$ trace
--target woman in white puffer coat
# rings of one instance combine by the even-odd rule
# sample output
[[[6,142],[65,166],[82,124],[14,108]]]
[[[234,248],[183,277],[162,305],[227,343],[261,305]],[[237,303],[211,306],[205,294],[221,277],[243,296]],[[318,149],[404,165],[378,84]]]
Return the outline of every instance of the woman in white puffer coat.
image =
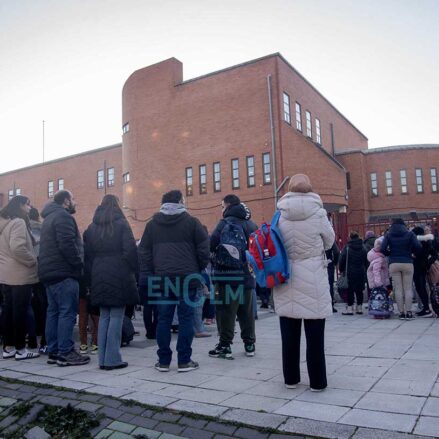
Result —
[[[309,178],[303,174],[296,174],[290,179],[289,192],[280,199],[277,206],[281,213],[279,224],[291,267],[291,276],[289,282],[275,288],[273,296],[277,313],[280,317],[280,324],[282,340],[283,374],[287,388],[295,388],[300,381],[300,343],[302,319],[303,319],[307,344],[306,357],[311,391],[320,391],[327,387],[324,347],[324,338],[325,318],[332,315],[332,305],[327,274],[325,252],[332,247],[335,235],[320,197],[313,193]]]

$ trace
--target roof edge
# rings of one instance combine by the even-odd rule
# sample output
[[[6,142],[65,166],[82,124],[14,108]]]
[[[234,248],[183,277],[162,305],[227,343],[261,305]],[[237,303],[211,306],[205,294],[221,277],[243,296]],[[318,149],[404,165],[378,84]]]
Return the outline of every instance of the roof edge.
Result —
[[[336,151],[336,155],[346,155],[350,154],[359,153],[366,155],[377,153],[381,153],[390,152],[411,150],[430,149],[439,149],[439,144],[422,144],[416,145],[410,144],[408,145],[399,145],[380,147],[376,148],[362,149],[355,149],[337,152]]]

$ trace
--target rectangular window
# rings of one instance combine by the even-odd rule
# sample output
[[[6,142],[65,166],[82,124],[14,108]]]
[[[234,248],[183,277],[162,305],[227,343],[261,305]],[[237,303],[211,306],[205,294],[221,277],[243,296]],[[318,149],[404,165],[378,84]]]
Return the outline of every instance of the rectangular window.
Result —
[[[62,178],[58,179],[58,190],[64,190],[64,179],[60,179]]]
[[[297,102],[295,103],[296,121],[296,129],[300,131],[302,131],[302,127],[301,112],[301,105]]]
[[[291,124],[290,104],[290,98],[288,94],[284,92],[283,95],[284,116],[284,120],[289,124]]]
[[[438,192],[438,186],[437,173],[437,169],[435,168],[431,168],[430,171],[431,180],[431,184],[432,192]]]
[[[239,189],[240,185],[239,176],[239,159],[233,159],[231,160],[232,174],[232,188],[235,189]]]
[[[320,121],[317,117],[315,120],[316,136],[316,141],[320,146],[321,142],[321,136]]]
[[[129,124],[128,122],[126,123],[122,126],[122,130],[123,134],[128,133],[129,131]]]
[[[114,167],[112,167],[107,169],[107,186],[109,187],[114,186],[115,176],[115,171]]]
[[[54,194],[54,182],[52,181],[48,181],[48,198],[52,198]]]
[[[377,176],[377,174],[376,173],[372,173],[370,174],[371,184],[371,195],[374,196],[378,196]]]
[[[407,189],[407,173],[405,169],[401,169],[403,170],[400,170],[400,177],[401,193],[403,194],[407,194],[408,190]]]
[[[346,172],[346,186],[349,191],[351,188],[351,179],[350,172]]]
[[[262,157],[263,159],[263,183],[266,184],[271,184],[271,166],[270,153],[263,153]]]
[[[185,171],[186,175],[186,195],[188,196],[192,196],[193,194],[193,172],[192,167],[188,167]]]
[[[385,173],[385,177],[386,189],[387,195],[391,195],[393,194],[392,175],[391,171],[386,171]]]
[[[254,187],[255,185],[255,167],[254,156],[247,156],[246,160],[247,164],[247,186],[250,187]]]
[[[206,172],[207,174],[206,165],[200,165],[199,167],[199,171],[200,189],[200,194],[206,194],[207,192],[207,177]]]
[[[10,201],[14,196],[14,191],[15,190],[11,189],[8,192],[8,201]]]
[[[220,162],[216,162],[214,163],[213,164],[213,170],[214,188],[214,192],[220,192],[221,190],[221,167]]]
[[[312,137],[312,128],[311,117],[311,113],[308,111],[306,111],[306,133],[307,137],[313,138]]]
[[[417,193],[422,193],[423,191],[423,182],[422,169],[418,168],[416,168],[415,171],[416,179],[416,183]]]
[[[21,195],[21,188],[16,188],[15,193],[16,197],[18,195]]]
[[[100,189],[104,188],[104,182],[105,184],[104,177],[104,170],[98,170],[97,173],[97,188]]]
[[[126,173],[124,173],[122,177],[123,177],[123,183],[128,183],[130,180],[130,173],[128,172]]]

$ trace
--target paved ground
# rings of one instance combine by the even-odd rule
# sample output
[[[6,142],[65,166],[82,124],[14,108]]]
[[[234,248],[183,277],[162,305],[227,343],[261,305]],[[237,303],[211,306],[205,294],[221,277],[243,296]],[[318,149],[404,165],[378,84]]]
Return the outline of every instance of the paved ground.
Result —
[[[179,411],[210,416],[223,420],[232,421],[299,434],[323,437],[353,437],[357,438],[404,437],[403,432],[439,438],[439,319],[417,319],[413,321],[385,320],[373,320],[365,316],[343,316],[339,313],[327,321],[326,344],[329,389],[322,393],[310,393],[304,364],[302,382],[295,391],[284,388],[281,370],[280,336],[277,316],[267,313],[257,321],[257,355],[253,358],[245,357],[241,343],[237,341],[233,347],[235,361],[208,358],[207,353],[217,339],[195,339],[193,358],[200,362],[200,370],[184,374],[177,374],[175,361],[169,373],[159,373],[153,367],[156,358],[154,342],[137,337],[130,347],[123,350],[124,358],[130,364],[128,368],[116,371],[99,371],[96,358],[87,366],[75,368],[63,368],[47,365],[44,358],[26,361],[2,360],[0,364],[0,376],[85,391]],[[141,328],[140,318],[136,324]]]

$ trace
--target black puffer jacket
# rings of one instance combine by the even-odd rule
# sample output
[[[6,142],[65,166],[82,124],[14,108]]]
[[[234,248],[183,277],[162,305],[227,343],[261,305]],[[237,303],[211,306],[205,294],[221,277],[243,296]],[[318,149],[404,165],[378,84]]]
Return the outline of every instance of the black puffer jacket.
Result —
[[[242,226],[247,239],[248,244],[250,234],[256,230],[257,228],[256,224],[248,218],[248,213],[242,204],[228,206],[223,213],[223,218],[216,227],[211,236],[210,243],[210,251],[214,254],[220,242],[221,231],[226,224],[226,220],[238,224]],[[235,281],[228,280],[226,283],[232,285],[236,285],[243,284],[245,289],[255,288],[256,284],[254,278],[249,271],[247,263],[246,265],[245,263],[243,273],[234,273],[239,280]],[[230,272],[223,273],[222,268],[214,265],[214,274],[215,282],[221,282],[221,277],[224,275],[230,278],[231,276]]]
[[[46,283],[54,283],[59,282],[67,278],[79,279],[81,277],[83,265],[83,247],[81,237],[74,217],[65,209],[60,205],[54,202],[51,202],[44,207],[41,215],[44,219],[41,229],[40,242],[38,274],[41,282]]]
[[[154,280],[154,285],[162,285],[166,277],[175,285],[180,282],[181,287],[184,283],[186,276],[195,275],[199,276],[206,267],[209,261],[209,240],[207,232],[197,218],[193,217],[186,212],[169,215],[157,212],[146,226],[139,247],[139,259],[140,265],[139,286],[148,286],[148,277],[153,276],[158,278]],[[198,287],[202,283],[195,281],[190,283],[190,288]]]
[[[115,214],[112,224],[112,234],[110,224],[103,216],[103,210],[100,205],[96,211],[92,222],[84,233],[85,265],[86,278],[91,286],[91,302],[93,306],[120,307],[139,303],[139,299],[136,281],[136,273],[138,269],[137,246],[131,228],[124,216],[120,213]],[[104,232],[105,227],[110,228],[110,232]]]
[[[345,272],[347,263],[347,274],[349,285],[363,283],[366,281],[366,271],[367,253],[363,245],[363,240],[358,238],[350,240],[342,251],[339,264],[339,268],[341,272]]]

